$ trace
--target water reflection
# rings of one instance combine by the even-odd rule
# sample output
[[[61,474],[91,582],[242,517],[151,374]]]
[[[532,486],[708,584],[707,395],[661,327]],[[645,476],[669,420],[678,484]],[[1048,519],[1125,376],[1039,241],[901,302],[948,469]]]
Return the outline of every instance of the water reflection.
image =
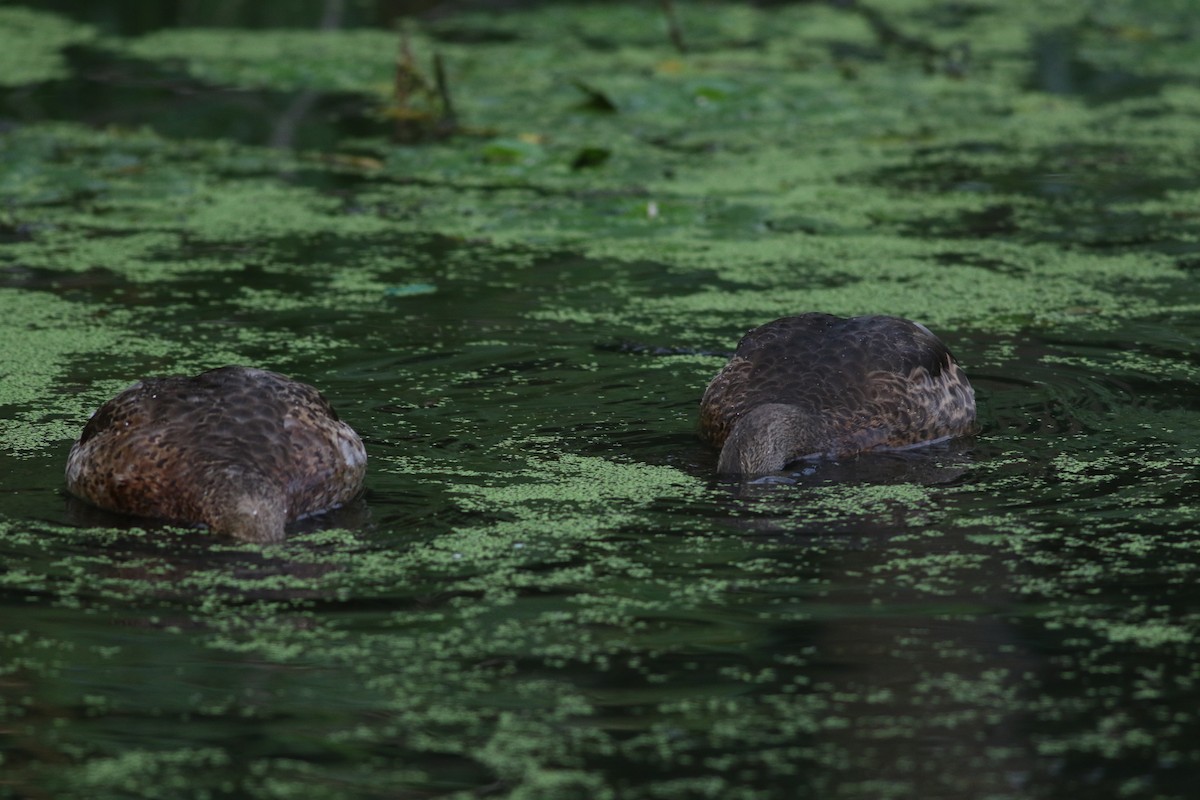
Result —
[[[1081,30],[1073,28],[1061,28],[1043,33],[1035,38],[1033,44],[1034,68],[1030,77],[1030,85],[1040,90],[1055,94],[1075,95],[1094,103],[1109,103],[1131,98],[1142,98],[1154,95],[1169,83],[1167,78],[1143,75],[1131,70],[1103,66],[1080,55],[1086,47]]]

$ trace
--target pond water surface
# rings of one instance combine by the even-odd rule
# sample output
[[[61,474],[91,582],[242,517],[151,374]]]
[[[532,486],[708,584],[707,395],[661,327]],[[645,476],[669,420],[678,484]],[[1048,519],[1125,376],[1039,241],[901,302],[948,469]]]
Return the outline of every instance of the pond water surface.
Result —
[[[972,41],[966,77],[895,45],[845,9],[712,4],[685,20],[699,52],[681,57],[661,38],[620,33],[645,7],[613,4],[443,18],[413,32],[415,48],[446,53],[467,131],[414,144],[392,142],[386,117],[331,122],[321,103],[238,102],[264,119],[221,137],[211,115],[222,92],[294,91],[293,61],[311,42],[288,30],[261,63],[227,63],[213,30],[165,30],[124,38],[66,17],[0,6],[8,30],[41,31],[47,73],[7,84],[0,137],[0,336],[7,354],[0,373],[0,792],[14,797],[1031,798],[1189,798],[1200,766],[1200,607],[1197,220],[1200,97],[1194,86],[1200,28],[1184,14],[1118,4],[1103,18],[920,2],[895,5],[895,24],[935,42]],[[72,440],[97,404],[141,375],[193,372],[227,362],[272,367],[317,385],[366,441],[371,465],[363,501],[297,527],[287,544],[262,548],[215,541],[205,533],[105,514],[66,498],[61,471]],[[970,375],[981,407],[979,436],[922,450],[803,465],[777,481],[742,484],[714,477],[716,457],[695,435],[698,397],[748,327],[805,310],[913,315],[941,334]],[[305,80],[371,102],[391,75],[391,48],[359,79],[338,60],[384,30],[327,31]],[[98,74],[74,46],[119,65],[136,58],[186,73],[154,86],[171,97],[216,87],[191,110],[154,104],[117,68],[102,106],[61,101]],[[614,100],[616,112],[588,109],[573,76]],[[309,131],[297,150],[269,146],[283,125]],[[514,79],[496,89],[487,72],[503,56]],[[586,147],[608,150],[598,166],[570,167]]]

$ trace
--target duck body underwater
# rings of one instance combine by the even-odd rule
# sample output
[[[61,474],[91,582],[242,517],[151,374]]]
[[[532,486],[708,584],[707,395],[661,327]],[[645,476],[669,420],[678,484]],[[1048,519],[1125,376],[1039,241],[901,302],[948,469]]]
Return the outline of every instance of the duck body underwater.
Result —
[[[810,313],[778,319],[750,331],[740,342],[731,360],[710,382],[701,400],[700,423],[702,437],[721,450],[717,468],[720,473],[750,475],[777,472],[801,458],[844,457],[871,450],[916,447],[975,432],[976,421],[975,395],[969,381],[946,346],[922,324],[891,316],[838,317],[826,314]]]
[[[362,441],[315,388],[274,372],[230,365],[191,377],[179,376],[143,379],[98,408],[71,449],[66,469],[67,489],[73,494],[106,510],[176,522],[206,525],[215,533],[247,541],[272,542],[284,540],[286,523],[334,508],[360,494],[366,469],[366,454]]]

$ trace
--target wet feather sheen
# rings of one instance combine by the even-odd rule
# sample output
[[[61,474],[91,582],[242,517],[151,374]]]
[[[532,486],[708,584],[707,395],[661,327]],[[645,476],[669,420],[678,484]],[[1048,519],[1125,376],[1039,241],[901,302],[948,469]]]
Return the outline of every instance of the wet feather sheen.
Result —
[[[148,379],[133,385],[103,405],[91,418],[69,454],[66,475],[70,493],[111,511],[178,522],[205,524],[215,532],[248,541],[281,541],[288,522],[342,505],[361,491],[366,465],[366,452],[358,435],[338,417],[324,397],[313,387],[266,370],[229,366],[190,377],[180,376]]]
[[[733,358],[709,384],[701,402],[700,424],[703,437],[722,451],[717,469],[724,474],[761,474],[779,471],[802,457],[845,456],[873,449],[902,449],[974,432],[976,413],[973,388],[948,349],[926,327],[905,319],[886,316],[843,318],[813,312],[776,320],[749,331],[739,344]]]

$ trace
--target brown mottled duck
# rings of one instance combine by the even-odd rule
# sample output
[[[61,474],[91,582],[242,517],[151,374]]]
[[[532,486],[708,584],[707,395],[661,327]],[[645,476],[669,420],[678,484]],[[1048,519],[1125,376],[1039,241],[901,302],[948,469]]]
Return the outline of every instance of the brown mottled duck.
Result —
[[[110,511],[191,524],[203,523],[214,532],[250,542],[281,542],[287,522],[340,506],[360,493],[366,468],[366,452],[354,429],[342,422],[317,389],[274,372],[230,365],[191,377],[177,376],[146,379],[131,386],[97,409],[71,450],[66,468],[67,488],[75,495]]]
[[[918,323],[891,316],[838,317],[817,312],[777,319],[752,330],[741,340],[730,362],[710,382],[701,401],[701,435],[720,450],[719,473],[751,475],[777,472],[801,458],[844,457],[866,451],[918,447],[973,432],[976,414],[973,388],[951,353],[933,333]]]

